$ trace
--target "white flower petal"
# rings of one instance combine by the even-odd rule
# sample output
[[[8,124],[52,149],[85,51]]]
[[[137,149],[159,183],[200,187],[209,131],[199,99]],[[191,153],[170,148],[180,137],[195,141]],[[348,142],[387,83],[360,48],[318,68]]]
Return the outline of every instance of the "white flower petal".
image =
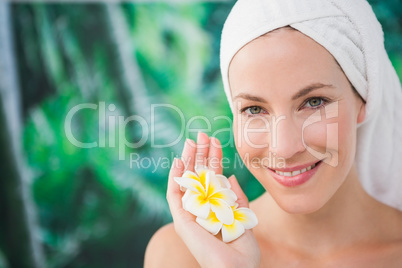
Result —
[[[203,165],[196,165],[194,168],[197,174],[200,175],[204,172],[207,172],[208,171],[208,167]]]
[[[198,179],[204,187],[206,189],[208,189],[208,183],[205,181],[207,180],[206,175],[208,171],[208,169],[206,167],[202,166],[198,166],[196,167],[195,167],[197,174]]]
[[[208,191],[210,182],[211,175],[210,177],[211,173],[210,175],[209,171],[206,171],[205,176],[205,191],[207,195]]]
[[[247,208],[238,208],[233,211],[234,213],[235,220],[237,220],[246,228],[244,229],[249,229],[253,228],[258,224],[258,220],[255,214],[251,209]]]
[[[219,181],[215,176],[214,172],[208,172],[206,175],[206,182],[208,183],[207,185],[208,187],[206,192],[208,197],[212,196],[213,194],[222,188]]]
[[[221,184],[220,179],[217,178],[218,175],[213,171],[209,171],[208,173],[210,174],[209,177],[209,185],[213,185],[214,188],[218,189],[223,188]]]
[[[185,177],[175,177],[174,179],[180,186],[191,190],[196,192],[203,193],[205,192],[204,188],[201,183],[197,180]]]
[[[222,240],[227,243],[232,241],[236,239],[242,235],[245,231],[245,230],[244,226],[238,221],[236,220],[230,225],[223,225],[222,228]]]
[[[205,229],[214,235],[216,235],[221,229],[223,224],[218,220],[213,212],[211,212],[207,219],[203,219],[199,217],[196,218],[196,222],[198,223]]]
[[[207,218],[210,212],[211,206],[209,201],[204,199],[203,195],[193,191],[192,190],[185,200],[185,203],[183,203],[183,208],[191,213],[196,216],[205,219]]]
[[[191,171],[188,170],[184,172],[182,176],[183,177],[194,179],[200,181],[199,178],[199,176],[195,173]]]
[[[225,176],[220,174],[216,174],[215,176],[219,182],[222,188],[225,188],[230,189],[231,187],[231,186],[228,180]]]
[[[188,211],[188,208],[187,210],[186,206],[187,201],[191,195],[196,194],[198,193],[196,192],[195,192],[189,189],[187,189],[184,194],[182,198],[182,204],[184,209]]]
[[[223,223],[229,225],[233,223],[234,219],[234,214],[232,209],[231,208],[224,200],[220,199],[210,199],[209,201],[211,205],[211,209],[216,215],[217,219]]]
[[[234,206],[236,203],[237,197],[235,193],[232,190],[228,189],[219,189],[219,190],[215,192],[208,197],[216,199],[221,199],[225,201],[229,206]]]

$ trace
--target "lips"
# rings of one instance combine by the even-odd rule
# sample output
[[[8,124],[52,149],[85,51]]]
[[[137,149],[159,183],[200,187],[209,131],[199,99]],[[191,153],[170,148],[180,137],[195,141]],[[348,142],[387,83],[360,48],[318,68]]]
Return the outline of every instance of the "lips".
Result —
[[[276,173],[280,175],[288,177],[292,177],[303,173],[314,168],[318,162],[317,162],[305,168],[293,171],[284,172],[277,170],[275,170]]]
[[[279,169],[274,170],[267,167],[267,169],[271,174],[274,179],[282,185],[288,187],[294,187],[303,184],[309,180],[316,172],[323,161],[319,161],[319,162],[311,164],[304,165],[291,168]]]

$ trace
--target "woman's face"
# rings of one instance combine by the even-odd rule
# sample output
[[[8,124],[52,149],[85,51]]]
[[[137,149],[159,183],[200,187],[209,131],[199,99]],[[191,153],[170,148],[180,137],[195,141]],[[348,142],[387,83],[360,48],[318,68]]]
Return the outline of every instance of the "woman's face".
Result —
[[[348,80],[330,53],[320,45],[300,32],[286,28],[272,32],[249,43],[236,54],[231,63],[229,71],[229,77],[234,115],[234,133],[237,150],[249,169],[271,195],[282,209],[290,213],[310,213],[318,210],[333,196],[343,183],[351,169],[354,161],[356,144],[356,125],[364,120],[364,105],[360,98],[354,93]]]

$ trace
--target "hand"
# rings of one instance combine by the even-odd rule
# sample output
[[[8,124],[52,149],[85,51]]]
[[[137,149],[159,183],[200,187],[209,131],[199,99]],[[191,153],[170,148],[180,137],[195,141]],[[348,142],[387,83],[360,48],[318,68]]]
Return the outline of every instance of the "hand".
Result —
[[[181,199],[183,195],[179,185],[174,181],[174,177],[181,177],[185,170],[194,171],[194,165],[206,165],[217,174],[222,174],[222,152],[218,138],[209,138],[205,133],[199,133],[197,140],[197,144],[191,140],[187,140],[183,149],[182,156],[182,160],[178,159],[174,161],[170,172],[168,181],[167,198],[172,215],[176,232],[181,238],[197,261],[202,267],[258,267],[260,262],[260,251],[252,230],[246,230],[242,236],[235,240],[229,243],[224,243],[219,238],[212,235],[195,222],[195,216],[183,209]],[[231,176],[229,180],[232,189],[236,194],[238,198],[237,202],[240,207],[248,207],[248,200],[239,185],[235,177]]]

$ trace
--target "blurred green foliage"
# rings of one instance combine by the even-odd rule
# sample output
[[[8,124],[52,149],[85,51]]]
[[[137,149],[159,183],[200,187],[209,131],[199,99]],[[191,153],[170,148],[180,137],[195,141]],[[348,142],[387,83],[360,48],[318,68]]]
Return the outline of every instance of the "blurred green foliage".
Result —
[[[50,267],[141,267],[146,244],[158,228],[171,220],[165,199],[166,183],[169,168],[154,164],[141,168],[130,164],[130,154],[138,154],[141,158],[160,159],[164,157],[170,159],[179,154],[185,138],[195,138],[196,133],[186,132],[177,144],[166,148],[152,148],[151,133],[158,144],[166,144],[178,136],[184,127],[177,112],[171,109],[155,114],[155,130],[149,133],[146,143],[138,148],[125,147],[124,160],[119,160],[120,145],[126,140],[134,142],[142,138],[139,124],[128,123],[126,129],[117,129],[118,116],[126,117],[138,115],[149,119],[152,104],[172,104],[184,113],[186,123],[195,116],[205,116],[213,124],[207,134],[231,127],[227,120],[213,120],[218,116],[231,116],[221,84],[219,66],[219,47],[221,28],[234,2],[215,3],[170,4],[166,3],[109,5],[101,4],[13,4],[12,14],[24,113],[24,129],[23,142],[27,161],[29,165],[34,196],[40,219],[41,235]],[[371,0],[371,4],[384,28],[387,49],[398,73],[402,75],[402,3],[397,0],[383,1]],[[253,199],[262,193],[261,186],[240,163],[235,151],[231,132],[223,131],[216,136],[224,143],[229,142],[232,146],[224,147],[224,156],[231,160],[224,172],[226,176],[235,173],[249,198]],[[83,103],[97,104],[96,110],[87,109],[77,113],[72,122],[72,133],[82,142],[95,142],[106,145],[93,148],[78,148],[67,139],[64,125],[67,114],[73,107]],[[103,125],[98,113],[101,103],[105,103],[107,119]],[[193,122],[190,128],[205,128],[207,124],[200,119]],[[110,129],[120,132],[115,139]],[[112,103],[117,109],[107,109]],[[108,121],[112,116],[117,122]]]

